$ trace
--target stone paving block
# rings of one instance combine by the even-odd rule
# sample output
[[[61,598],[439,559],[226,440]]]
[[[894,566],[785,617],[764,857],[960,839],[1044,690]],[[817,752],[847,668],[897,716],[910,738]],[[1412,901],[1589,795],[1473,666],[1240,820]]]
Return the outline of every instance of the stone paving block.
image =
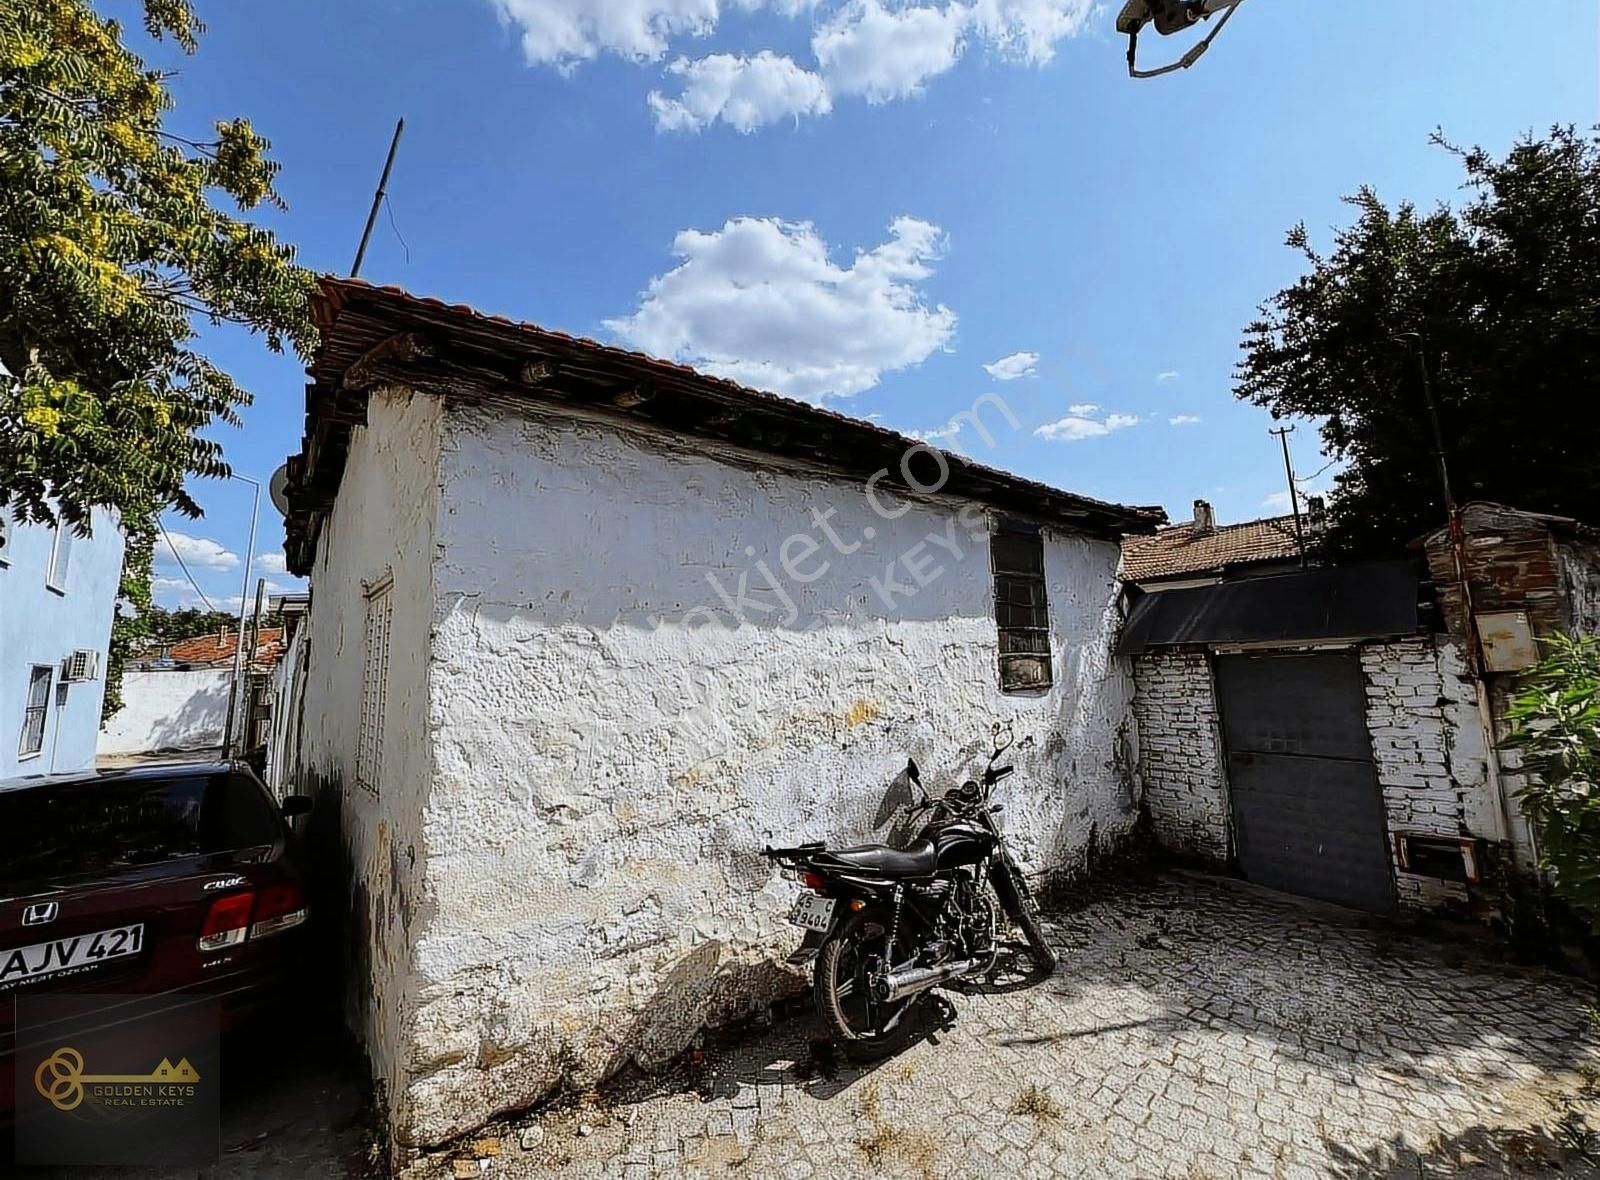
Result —
[[[816,1027],[803,1018],[708,1047],[706,1066],[719,1081],[708,1098],[664,1082],[602,1095],[614,1111],[589,1138],[573,1135],[574,1123],[554,1112],[543,1121],[539,1151],[498,1156],[495,1175],[517,1177],[815,1177],[1135,1177],[1362,1176],[1387,1170],[1400,1135],[1422,1147],[1428,1180],[1455,1172],[1451,1150],[1487,1159],[1485,1175],[1539,1175],[1546,1155],[1570,1177],[1595,1173],[1548,1133],[1565,1116],[1600,1126],[1600,1108],[1575,1090],[1577,1070],[1600,1060],[1586,1014],[1591,1000],[1576,981],[1540,972],[1514,971],[1451,946],[1447,951],[1242,887],[1188,876],[1116,890],[1049,925],[1064,949],[1057,975],[1026,991],[950,995],[955,1025],[888,1062],[862,1068],[810,1056]],[[1480,1140],[1485,1130],[1519,1133],[1520,1155]],[[1048,1096],[1048,1105],[1014,1113],[1029,1086]],[[404,1180],[449,1170],[448,1157],[438,1159]],[[1400,1174],[1417,1175],[1414,1149]]]

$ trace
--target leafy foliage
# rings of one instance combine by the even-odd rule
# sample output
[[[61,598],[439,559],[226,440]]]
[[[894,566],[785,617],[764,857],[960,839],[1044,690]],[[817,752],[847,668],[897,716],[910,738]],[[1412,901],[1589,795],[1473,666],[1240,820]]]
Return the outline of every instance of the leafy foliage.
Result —
[[[0,499],[26,520],[62,519],[87,532],[92,506],[114,507],[135,531],[162,505],[200,514],[184,487],[185,477],[226,475],[220,445],[197,434],[217,418],[232,424],[249,395],[194,347],[193,317],[235,322],[261,333],[274,351],[290,344],[304,355],[315,343],[307,302],[313,278],[270,232],[212,206],[215,193],[244,211],[277,200],[266,142],[245,119],[218,121],[212,142],[190,142],[163,129],[163,115],[173,106],[164,77],[124,46],[118,23],[98,17],[84,0],[29,0],[0,5],[0,358],[10,375],[0,378]],[[189,53],[203,28],[185,0],[144,0],[145,30],[155,39],[169,35]]]
[[[102,724],[123,707],[122,681],[126,665],[149,635],[152,606],[151,579],[155,531],[147,518],[136,518],[124,524],[126,540],[123,565],[110,635],[101,718]]]
[[[1530,781],[1520,794],[1521,807],[1534,828],[1544,867],[1552,873],[1555,893],[1600,920],[1600,638],[1557,636],[1551,641],[1549,654],[1527,677],[1508,714],[1515,728],[1508,744],[1519,750]]]
[[[1234,392],[1278,416],[1319,418],[1325,452],[1345,463],[1329,506],[1329,547],[1342,555],[1383,556],[1442,523],[1444,515],[1419,368],[1419,353],[1432,379],[1456,495],[1600,521],[1600,482],[1593,475],[1594,455],[1600,451],[1600,399],[1594,396],[1600,352],[1600,140],[1557,126],[1545,138],[1521,140],[1503,159],[1433,141],[1460,157],[1471,199],[1459,213],[1442,206],[1426,214],[1405,203],[1392,210],[1369,187],[1346,199],[1357,211],[1356,224],[1337,233],[1331,255],[1316,253],[1304,224],[1289,232],[1288,245],[1304,254],[1310,271],[1271,298],[1245,332]]]

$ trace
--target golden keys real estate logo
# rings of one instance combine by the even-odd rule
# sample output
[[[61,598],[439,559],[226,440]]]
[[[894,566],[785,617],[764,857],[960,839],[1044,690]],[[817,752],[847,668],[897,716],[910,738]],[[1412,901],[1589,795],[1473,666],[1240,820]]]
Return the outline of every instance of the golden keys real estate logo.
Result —
[[[164,1057],[149,1074],[86,1074],[83,1054],[71,1047],[60,1047],[35,1070],[34,1083],[39,1094],[61,1111],[70,1111],[78,1107],[88,1094],[97,1104],[107,1107],[183,1106],[195,1097],[200,1077],[187,1058],[181,1058],[176,1065]]]

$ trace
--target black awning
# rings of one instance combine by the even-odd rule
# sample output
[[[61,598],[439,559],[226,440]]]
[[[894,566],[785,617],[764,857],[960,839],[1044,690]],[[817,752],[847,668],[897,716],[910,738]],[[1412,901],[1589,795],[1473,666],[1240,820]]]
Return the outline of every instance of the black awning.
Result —
[[[1187,645],[1370,639],[1417,634],[1419,626],[1419,579],[1407,561],[1312,569],[1199,587],[1146,593],[1133,604],[1117,649],[1119,655],[1136,655],[1153,648]]]

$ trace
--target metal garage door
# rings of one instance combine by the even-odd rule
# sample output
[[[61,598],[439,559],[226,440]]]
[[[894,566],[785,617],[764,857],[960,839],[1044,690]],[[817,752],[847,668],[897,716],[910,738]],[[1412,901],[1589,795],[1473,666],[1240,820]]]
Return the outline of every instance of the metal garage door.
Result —
[[[1217,691],[1227,753],[1237,854],[1246,879],[1266,886],[1374,912],[1390,912],[1395,902],[1383,809],[1366,725],[1364,682],[1355,653],[1220,656],[1216,662]]]

